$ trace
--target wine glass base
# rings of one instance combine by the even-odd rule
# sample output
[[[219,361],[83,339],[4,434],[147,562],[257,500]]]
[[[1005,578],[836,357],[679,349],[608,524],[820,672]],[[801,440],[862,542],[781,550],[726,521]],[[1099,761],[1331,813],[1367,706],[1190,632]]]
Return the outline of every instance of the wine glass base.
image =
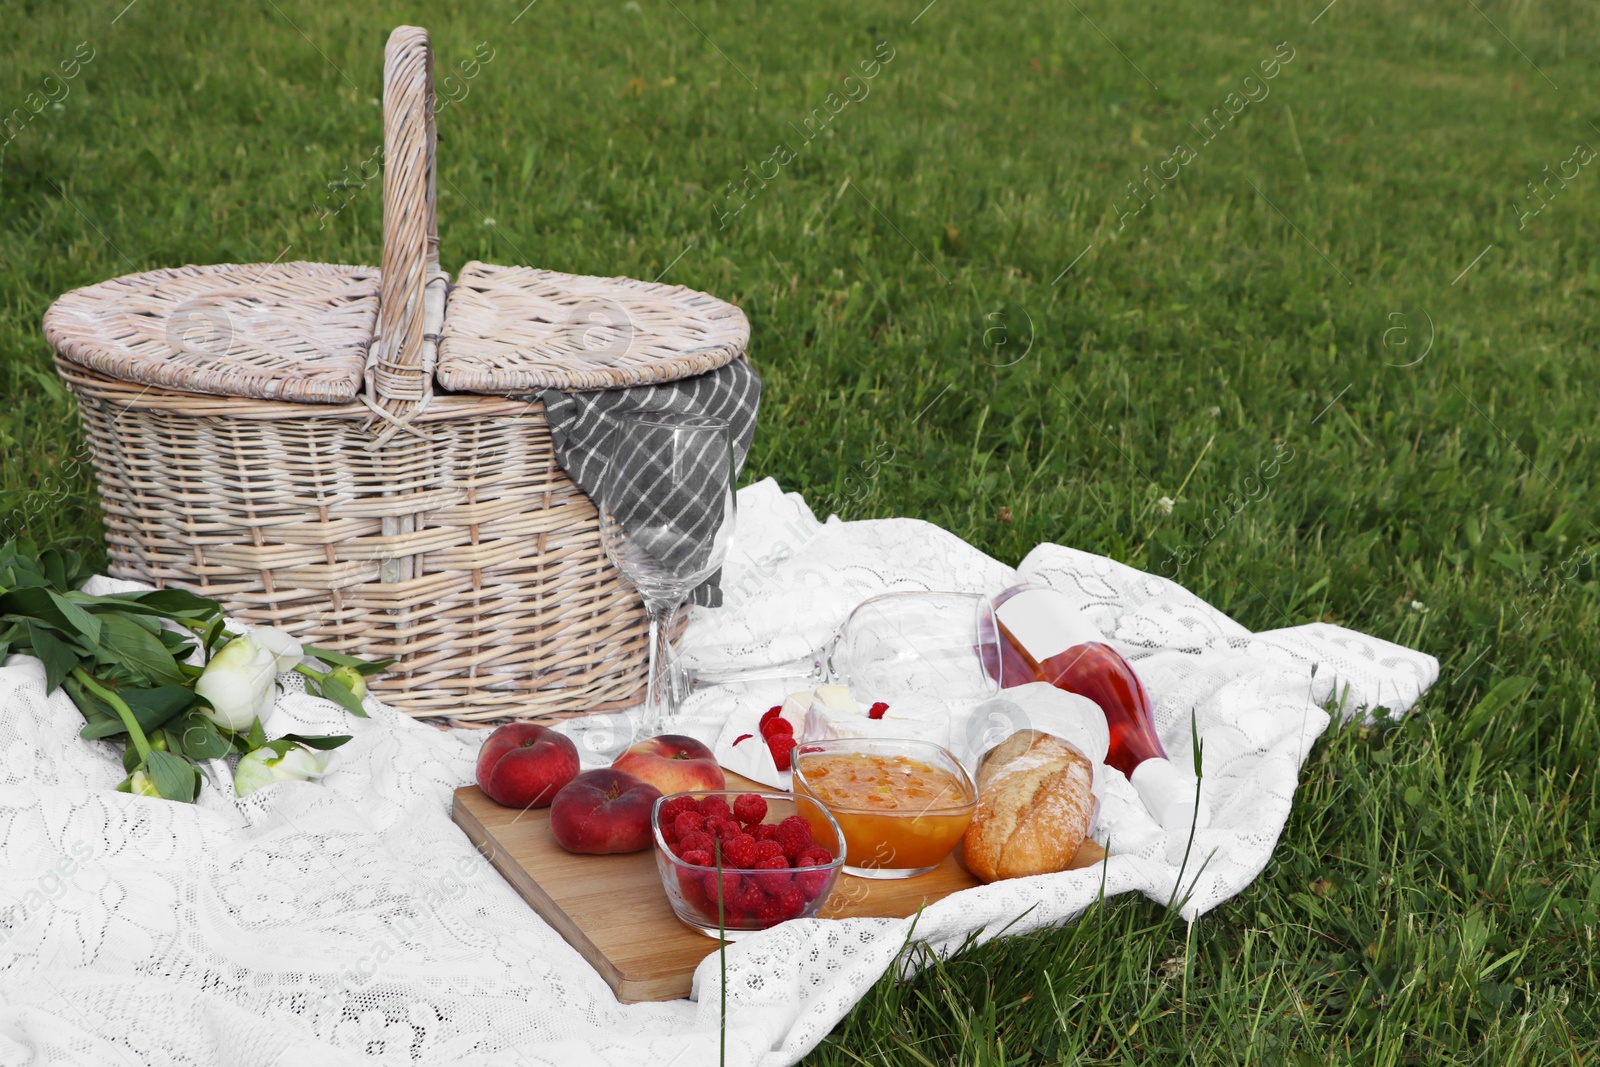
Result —
[[[933,871],[937,865],[911,868],[857,867],[847,864],[842,867],[843,873],[861,878],[877,880],[895,880],[916,877]]]

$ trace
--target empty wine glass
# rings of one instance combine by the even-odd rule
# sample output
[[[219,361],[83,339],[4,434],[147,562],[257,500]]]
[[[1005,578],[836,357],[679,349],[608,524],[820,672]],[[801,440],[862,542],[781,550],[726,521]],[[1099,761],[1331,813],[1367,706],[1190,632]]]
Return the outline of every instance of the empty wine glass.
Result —
[[[877,595],[859,603],[826,644],[796,659],[747,667],[724,668],[679,664],[671,680],[681,695],[701,686],[781,679],[801,680],[811,687],[822,684],[844,684],[863,697],[890,702],[916,697],[950,701],[990,697],[999,691],[1001,679],[986,666],[1000,661],[999,633],[986,595],[938,591],[904,591]]]
[[[602,545],[609,557],[642,596],[649,618],[649,654],[646,696],[640,729],[646,736],[658,732],[673,710],[662,675],[670,653],[665,623],[680,601],[721,567],[732,538],[735,519],[734,456],[729,425],[719,418],[668,412],[651,412],[618,417],[611,439],[610,458],[600,484],[597,502]]]

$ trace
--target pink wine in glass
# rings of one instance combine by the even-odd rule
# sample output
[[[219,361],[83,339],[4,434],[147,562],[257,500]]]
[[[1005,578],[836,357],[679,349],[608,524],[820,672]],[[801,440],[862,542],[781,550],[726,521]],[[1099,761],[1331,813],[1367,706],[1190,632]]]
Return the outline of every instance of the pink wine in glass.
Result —
[[[1101,641],[1061,593],[1048,587],[1023,585],[1006,590],[994,598],[995,618],[1000,629],[999,662],[984,664],[1003,688],[1040,680],[1094,701],[1105,714],[1111,740],[1105,763],[1131,777],[1136,766],[1150,759],[1167,758],[1154,726],[1150,701],[1137,675],[1121,655]]]

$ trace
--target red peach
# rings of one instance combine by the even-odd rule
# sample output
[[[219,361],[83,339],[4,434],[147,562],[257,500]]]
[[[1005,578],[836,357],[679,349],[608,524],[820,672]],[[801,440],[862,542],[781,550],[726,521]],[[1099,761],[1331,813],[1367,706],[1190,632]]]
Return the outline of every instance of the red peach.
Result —
[[[481,747],[476,766],[476,780],[483,792],[497,802],[506,806],[523,808],[548,806],[558,791],[579,774],[580,762],[576,746],[570,739],[547,726],[532,723],[516,722],[498,727]]]
[[[577,776],[557,793],[551,805],[550,825],[557,842],[570,853],[605,854],[635,852],[651,846],[651,816],[654,803],[662,794],[654,785],[612,768],[590,770]]]
[[[723,789],[726,783],[724,774],[711,750],[697,739],[681,735],[662,735],[637,743],[626,750],[613,761],[613,768],[633,775],[655,786],[664,793],[713,790]]]

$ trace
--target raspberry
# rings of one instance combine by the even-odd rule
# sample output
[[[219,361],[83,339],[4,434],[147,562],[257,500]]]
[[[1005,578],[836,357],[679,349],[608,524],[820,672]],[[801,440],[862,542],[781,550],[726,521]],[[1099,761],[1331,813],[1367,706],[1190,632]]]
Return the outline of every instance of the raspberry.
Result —
[[[675,827],[670,821],[660,825],[660,828],[662,836],[669,846],[675,850],[679,837]]]
[[[699,866],[712,867],[715,859],[710,852],[698,849],[682,853],[680,857],[684,863]]]
[[[871,705],[867,714],[870,719],[877,720],[881,720],[886,712],[889,708],[888,704],[880,701]]]
[[[793,735],[793,726],[787,720],[780,718],[775,718],[761,724],[760,731],[764,739],[770,742],[773,737],[780,734]]]
[[[747,826],[760,823],[765,817],[767,813],[767,803],[764,798],[752,793],[748,793],[740,796],[735,800],[732,809],[734,815],[739,821]]]
[[[686,796],[679,796],[665,802],[659,812],[658,821],[664,828],[672,824],[679,814],[696,811],[696,803],[693,797]]]
[[[776,824],[762,824],[750,828],[750,833],[756,838],[758,842],[775,840],[777,829]]]
[[[725,799],[721,795],[704,796],[698,803],[698,812],[708,819],[714,816],[719,816],[725,819],[731,819],[732,813]]]
[[[753,912],[767,905],[768,898],[761,888],[751,878],[745,878],[738,889],[729,901],[731,907],[740,911]]]
[[[703,908],[705,901],[704,887],[701,872],[690,869],[679,868],[677,872],[678,883],[683,901],[692,907]]]
[[[783,913],[782,905],[778,901],[768,898],[764,898],[761,906],[753,911],[752,918],[758,927],[764,929],[773,926],[787,918]]]
[[[796,746],[796,742],[792,735],[779,733],[774,735],[768,739],[768,745],[778,771],[787,771],[791,769],[791,752]]]
[[[782,705],[772,707],[762,715],[759,721],[760,727],[764,728],[769,723],[779,718],[782,710]]]
[[[756,834],[757,846],[756,854],[758,861],[776,858],[784,860],[787,867],[787,861],[783,855],[782,847],[775,841],[768,838],[764,839]],[[770,827],[775,833],[777,827]],[[759,827],[763,829],[768,827]]]
[[[797,872],[794,876],[794,884],[800,889],[806,900],[814,900],[821,894],[828,885],[833,875],[832,870],[812,870]]]
[[[744,833],[737,833],[725,842],[723,850],[724,865],[747,870],[757,861],[757,843],[753,837]]]
[[[684,837],[693,832],[701,830],[705,821],[704,815],[691,811],[678,814],[674,819],[673,823],[674,829],[680,838]]]
[[[750,927],[751,919],[744,910],[736,908],[730,908],[725,910],[724,928],[730,930],[746,929]],[[715,912],[715,905],[712,904],[712,923],[716,923]]]
[[[680,857],[692,851],[700,851],[711,855],[714,847],[714,840],[710,835],[702,831],[695,831],[685,835],[680,839],[679,846],[681,848]]]
[[[795,866],[799,867],[808,866],[822,866],[831,864],[834,859],[833,854],[820,846],[812,845],[801,852],[795,861]]]
[[[786,858],[793,860],[813,842],[812,832],[808,823],[801,816],[790,816],[779,823],[775,839],[781,847]]]
[[[773,900],[778,907],[784,918],[793,918],[798,916],[805,910],[806,898],[802,890],[797,886],[790,884],[782,886],[780,890],[772,894]]]
[[[725,904],[730,907],[742,890],[744,880],[739,873],[725,870],[720,877],[720,886]],[[715,870],[703,873],[703,884],[706,896],[712,907],[714,914],[719,888],[719,876]]]
[[[725,818],[721,816],[713,816],[706,818],[703,831],[714,836],[725,839],[735,833],[740,832],[740,828],[737,822],[730,818]]]
[[[787,860],[780,856],[762,858],[753,865],[757,873],[751,876],[767,893],[775,893],[790,884],[791,876]]]

